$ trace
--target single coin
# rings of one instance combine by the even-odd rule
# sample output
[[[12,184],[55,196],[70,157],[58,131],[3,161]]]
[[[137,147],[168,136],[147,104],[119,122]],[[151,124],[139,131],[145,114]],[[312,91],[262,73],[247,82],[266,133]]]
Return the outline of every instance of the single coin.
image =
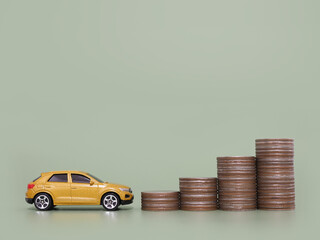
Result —
[[[178,210],[181,208],[177,207],[145,207],[143,205],[141,209],[145,211],[171,211]]]
[[[198,206],[200,205],[193,206],[187,205],[181,205],[180,209],[182,210],[189,211],[210,211],[217,210],[218,208],[218,206],[216,205]]]
[[[294,142],[294,139],[290,138],[266,138],[264,139],[257,139],[254,141],[259,142]]]
[[[283,186],[279,184],[277,185],[262,185],[262,186],[260,185],[258,186],[258,190],[263,191],[278,191],[276,190],[283,191],[294,191],[295,187],[294,184],[287,186],[288,185]]]
[[[267,150],[272,149],[288,149],[293,150],[294,148],[294,144],[256,144],[256,145],[255,149],[258,150],[263,149]]]
[[[280,163],[282,162],[278,163],[274,162],[275,163],[266,162],[268,163],[263,162],[259,162],[257,165],[257,169],[272,168],[278,167],[281,168],[292,168],[292,169],[294,168],[294,164],[292,163]]]
[[[233,158],[228,159],[230,158],[217,158],[217,163],[220,164],[249,164],[249,165],[253,164],[256,160],[256,158],[245,158],[243,159],[239,158],[231,159]]]
[[[143,202],[142,205],[143,206],[149,207],[147,206],[154,207],[170,207],[179,206],[179,202],[160,202],[162,203],[154,202]]]
[[[175,197],[179,196],[179,192],[177,191],[162,190],[160,191],[149,191],[141,192],[141,196],[144,197],[150,197],[150,198],[154,197],[158,198],[159,197],[168,197],[172,196]]]
[[[271,159],[280,158],[278,159],[285,158],[289,158],[294,159],[294,153],[256,153],[257,157],[257,162],[258,162],[265,159]]]
[[[276,149],[272,150],[256,150],[256,154],[259,158],[259,156],[272,155],[272,156],[275,155],[285,155],[294,156],[294,150],[281,150]]]
[[[294,200],[295,198],[295,193],[270,193],[268,194],[264,193],[262,194],[258,194],[258,201],[262,201],[265,200],[269,201],[282,200]]]
[[[142,198],[141,201],[144,202],[160,202],[158,203],[165,202],[178,202],[179,200],[179,198],[150,198],[144,197],[146,198]]]
[[[276,176],[281,175],[292,176],[294,175],[294,171],[289,169],[290,170],[282,169],[283,170],[275,169],[265,169],[261,170],[261,169],[257,171],[258,173],[258,178],[264,176]]]
[[[293,210],[295,209],[295,205],[293,204],[289,204],[291,205],[258,205],[258,209],[263,210],[274,210],[272,211],[277,210]]]
[[[242,204],[238,204],[240,205],[234,204],[223,204],[219,205],[219,207],[220,210],[229,211],[242,211],[255,210],[257,209],[257,205],[253,204],[246,204],[248,205]]]
[[[264,164],[292,164],[294,163],[294,159],[292,158],[273,158],[267,157],[269,158],[258,158],[257,161],[257,165],[259,168],[259,165]]]
[[[282,208],[280,207],[294,207],[295,205],[294,201],[289,201],[291,202],[258,202],[258,208],[263,207]]]
[[[213,196],[209,196],[205,197],[201,196],[186,196],[182,195],[180,201],[181,202],[186,202],[184,201],[191,202],[197,202],[208,201],[213,202],[217,201],[217,195]]]
[[[179,190],[181,191],[180,196],[183,194],[191,194],[198,195],[209,194],[213,194],[213,195],[217,194],[217,188],[213,189],[187,189],[188,190],[183,189]]]
[[[190,178],[184,177],[180,177],[179,180],[181,182],[201,182],[199,183],[206,182],[216,182],[217,180],[217,178],[215,177],[198,177]]]
[[[255,159],[255,156],[225,156],[221,157],[217,157],[217,160],[225,160],[227,159],[232,160],[243,159],[247,159],[245,160],[250,159]]]

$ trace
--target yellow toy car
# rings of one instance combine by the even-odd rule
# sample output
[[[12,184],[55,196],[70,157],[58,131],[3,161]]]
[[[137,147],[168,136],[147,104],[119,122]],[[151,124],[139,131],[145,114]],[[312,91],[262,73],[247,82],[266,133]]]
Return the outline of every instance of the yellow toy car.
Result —
[[[35,207],[39,210],[43,211],[50,210],[57,205],[102,205],[107,210],[112,211],[117,209],[120,204],[124,205],[132,203],[134,198],[131,188],[121,185],[105,182],[94,176],[88,173],[77,171],[51,171],[53,172],[42,173],[40,177],[29,183],[25,198],[26,202],[30,204],[34,203]]]

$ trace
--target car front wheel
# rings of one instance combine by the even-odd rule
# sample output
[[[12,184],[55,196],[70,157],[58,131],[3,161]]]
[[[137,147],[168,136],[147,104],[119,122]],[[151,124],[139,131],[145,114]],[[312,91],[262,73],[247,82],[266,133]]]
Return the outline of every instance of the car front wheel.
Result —
[[[104,195],[102,199],[102,204],[105,209],[109,211],[113,211],[117,209],[120,204],[120,199],[117,194],[113,193],[108,193]]]
[[[34,199],[34,204],[37,209],[41,211],[45,211],[49,210],[53,208],[53,203],[52,199],[50,195],[46,193],[41,193],[37,195],[36,196]]]

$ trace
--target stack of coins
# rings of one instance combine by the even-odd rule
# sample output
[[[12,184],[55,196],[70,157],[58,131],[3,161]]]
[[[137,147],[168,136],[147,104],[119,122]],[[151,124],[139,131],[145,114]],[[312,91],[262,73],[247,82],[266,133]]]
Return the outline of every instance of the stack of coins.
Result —
[[[229,157],[217,157],[218,177],[218,198],[219,208],[222,210],[238,211],[239,210],[253,210],[257,208],[256,179],[256,161],[254,156],[233,156]]]
[[[141,206],[142,210],[155,211],[162,211],[179,210],[179,192],[177,191],[150,191],[146,192],[142,192],[141,195]]]
[[[258,208],[268,210],[287,210],[295,208],[295,194],[294,171],[294,139],[256,139],[256,150],[258,182]]]
[[[217,210],[217,178],[179,178],[180,192],[180,206],[181,210],[201,211],[212,210]]]

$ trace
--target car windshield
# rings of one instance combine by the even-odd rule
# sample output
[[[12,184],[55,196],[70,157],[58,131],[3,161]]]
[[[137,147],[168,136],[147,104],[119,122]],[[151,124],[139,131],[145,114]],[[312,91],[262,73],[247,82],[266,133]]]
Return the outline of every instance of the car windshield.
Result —
[[[87,174],[99,182],[103,183],[104,181],[96,177],[89,173]]]

